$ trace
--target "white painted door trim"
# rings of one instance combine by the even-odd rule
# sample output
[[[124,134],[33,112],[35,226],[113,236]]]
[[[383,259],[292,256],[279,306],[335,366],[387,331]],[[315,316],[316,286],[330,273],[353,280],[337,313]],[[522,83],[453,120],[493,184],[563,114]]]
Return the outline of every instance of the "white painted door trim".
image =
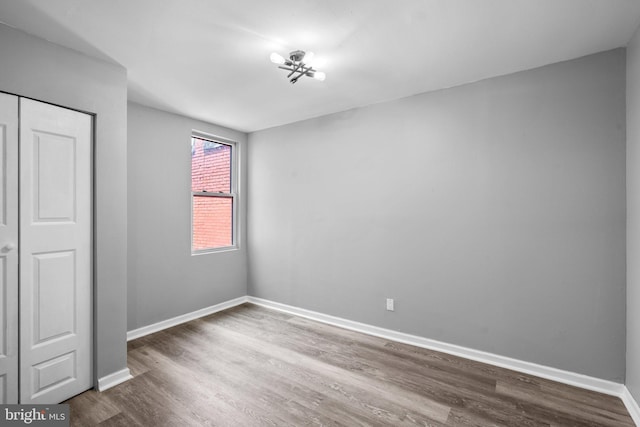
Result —
[[[0,93],[0,400],[0,404],[18,403],[19,372],[18,329],[18,238],[19,229],[18,206],[18,133],[19,121],[17,96]]]

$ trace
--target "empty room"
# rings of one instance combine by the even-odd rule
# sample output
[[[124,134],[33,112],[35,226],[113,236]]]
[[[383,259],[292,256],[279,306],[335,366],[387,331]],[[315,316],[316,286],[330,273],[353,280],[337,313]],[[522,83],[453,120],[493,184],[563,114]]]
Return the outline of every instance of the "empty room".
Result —
[[[0,0],[0,425],[145,426],[640,426],[640,0],[162,0]]]

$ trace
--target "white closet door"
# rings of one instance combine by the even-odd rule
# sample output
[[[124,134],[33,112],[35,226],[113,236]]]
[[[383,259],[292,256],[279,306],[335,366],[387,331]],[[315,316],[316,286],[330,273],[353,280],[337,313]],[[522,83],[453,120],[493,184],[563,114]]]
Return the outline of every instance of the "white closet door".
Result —
[[[0,93],[0,404],[18,403],[18,251],[17,247],[18,243],[18,97]]]
[[[20,397],[21,403],[57,403],[92,387],[92,307],[91,232],[92,228],[91,207],[91,143],[92,121],[89,115],[22,98],[20,102]]]

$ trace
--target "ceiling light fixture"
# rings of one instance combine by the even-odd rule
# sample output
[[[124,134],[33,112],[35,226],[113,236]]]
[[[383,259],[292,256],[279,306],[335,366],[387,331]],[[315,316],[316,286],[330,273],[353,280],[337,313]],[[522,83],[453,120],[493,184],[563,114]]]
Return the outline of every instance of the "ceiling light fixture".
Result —
[[[309,64],[314,54],[311,52],[305,52],[301,50],[295,50],[289,54],[289,59],[286,59],[277,53],[273,52],[270,56],[270,61],[279,66],[277,67],[291,72],[287,76],[292,84],[296,83],[301,76],[307,76],[317,80],[324,81],[326,77],[325,73],[316,70]],[[304,60],[308,61],[305,64]]]

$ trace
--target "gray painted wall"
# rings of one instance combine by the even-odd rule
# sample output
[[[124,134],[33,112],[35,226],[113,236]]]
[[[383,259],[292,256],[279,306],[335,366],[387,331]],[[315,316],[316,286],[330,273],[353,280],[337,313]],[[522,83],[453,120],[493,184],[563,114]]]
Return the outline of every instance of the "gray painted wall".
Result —
[[[122,67],[91,58],[6,26],[0,23],[0,57],[2,61],[0,72],[0,90],[96,114],[95,131],[96,158],[95,165],[95,223],[96,311],[96,371],[99,378],[126,368],[126,298],[127,276],[127,203],[126,100],[127,92],[126,71]]]
[[[627,171],[627,300],[626,385],[636,400],[640,403],[640,236],[640,93],[640,30],[638,30],[627,48]]]
[[[249,294],[341,317],[618,382],[624,381],[625,365],[625,50],[619,49],[563,63],[266,130],[249,135]],[[395,298],[396,312],[384,311],[386,297]]]
[[[129,226],[128,243],[129,249],[128,330],[132,330],[247,294],[246,225],[246,205],[242,195],[246,178],[246,157],[244,153],[247,137],[244,133],[130,103],[128,111],[128,187],[129,191],[128,212]],[[198,130],[237,141],[240,149],[240,250],[191,256],[191,228],[191,158],[190,139],[192,130]]]

